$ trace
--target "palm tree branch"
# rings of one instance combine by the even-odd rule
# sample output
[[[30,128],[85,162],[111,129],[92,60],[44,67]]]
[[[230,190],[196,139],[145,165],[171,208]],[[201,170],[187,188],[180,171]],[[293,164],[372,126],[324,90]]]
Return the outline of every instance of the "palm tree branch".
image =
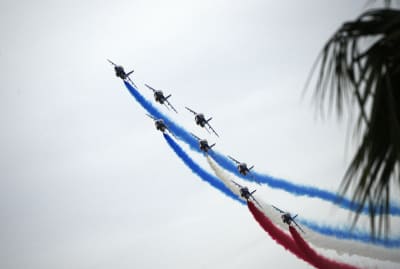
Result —
[[[345,107],[349,109],[349,113],[357,113],[357,120],[354,131],[359,134],[363,133],[360,143],[352,160],[346,171],[339,189],[339,194],[343,195],[353,189],[352,201],[360,205],[354,217],[353,224],[358,221],[359,215],[366,205],[369,209],[372,236],[376,229],[375,217],[379,216],[377,227],[379,236],[383,230],[386,235],[389,230],[390,186],[400,187],[400,125],[400,49],[400,11],[391,9],[373,9],[362,14],[356,20],[344,23],[326,43],[313,68],[319,67],[313,98],[318,101],[322,109],[327,105],[328,113],[335,107],[336,113],[340,119]],[[351,105],[355,102],[357,110],[353,110]],[[312,80],[310,75],[307,85]]]

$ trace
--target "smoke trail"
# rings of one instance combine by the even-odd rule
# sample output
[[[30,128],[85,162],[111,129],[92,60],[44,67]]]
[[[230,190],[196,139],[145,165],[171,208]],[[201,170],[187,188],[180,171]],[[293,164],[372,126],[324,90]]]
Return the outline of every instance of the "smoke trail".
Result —
[[[355,230],[353,235],[352,233],[351,237],[346,231],[351,229],[342,230],[338,230],[326,225],[317,225],[309,220],[301,219],[301,223],[311,229],[322,234],[333,236],[340,239],[351,239],[362,242],[370,244],[374,244],[380,246],[388,248],[400,248],[400,239],[396,238],[388,239],[383,239],[379,238],[373,239],[368,232],[358,231]]]
[[[272,239],[299,258],[312,265],[313,265],[309,259],[299,248],[291,237],[284,232],[279,229],[250,201],[247,204],[249,209],[253,216],[262,228],[270,235]]]
[[[312,262],[315,267],[323,269],[355,269],[358,268],[351,265],[331,260],[319,254],[307,244],[294,227],[290,226],[289,225],[289,230],[295,242],[296,242],[299,247]]]
[[[394,247],[390,248],[384,245],[383,242],[375,242],[371,241],[368,233],[364,232],[353,232],[349,229],[343,228],[336,228],[325,226],[308,221],[305,224],[303,220],[298,220],[305,232],[303,238],[314,245],[320,248],[334,250],[339,255],[347,254],[352,255],[358,255],[384,261],[400,262],[399,249]],[[262,207],[262,212],[276,225],[283,229],[287,229],[287,225],[281,221],[281,214],[276,211],[271,205],[266,203],[262,200],[258,200]],[[393,241],[388,239],[387,244],[393,243]],[[330,234],[323,231],[330,230]]]
[[[235,164],[224,156],[214,151],[210,151],[209,155],[222,167],[227,170],[231,172],[245,180],[265,184],[272,188],[280,189],[295,195],[300,196],[306,196],[314,198],[318,198],[325,201],[330,202],[344,209],[353,211],[357,211],[360,206],[360,203],[355,203],[345,197],[339,197],[336,193],[314,187],[297,184],[295,184],[283,179],[272,177],[272,176],[251,171],[254,177],[248,176],[244,176],[237,171]],[[400,215],[400,207],[396,206],[391,206],[389,214],[394,215]],[[369,214],[369,207],[365,205],[361,212],[361,213],[365,214]],[[382,211],[378,211],[378,213]]]
[[[387,244],[393,247],[392,249],[381,247],[384,246],[383,242],[375,242],[371,241],[369,234],[365,232],[353,232],[349,229],[338,228],[334,228],[327,226],[322,226],[313,222],[300,220],[299,222],[302,224],[305,231],[304,238],[309,242],[321,248],[335,250],[340,255],[344,253],[352,255],[357,255],[385,261],[386,260],[396,262],[400,262],[400,256],[398,253],[399,249],[395,249],[395,240],[388,240]],[[233,192],[239,196],[240,194],[238,188],[232,184],[230,176],[215,163],[210,157],[206,156],[207,161],[218,178]],[[285,230],[287,229],[287,225],[282,222],[280,213],[275,210],[271,205],[266,203],[260,199],[256,199],[262,206],[261,210],[274,224]],[[370,245],[374,243],[378,245]]]
[[[162,119],[174,135],[184,142],[188,144],[192,150],[202,153],[198,146],[198,141],[188,132],[182,127],[175,123],[165,115],[162,113],[141,95],[137,89],[133,87],[130,83],[124,81],[125,86],[136,100],[147,112],[153,116],[158,119]]]
[[[208,163],[214,172],[217,177],[234,193],[244,201],[245,201],[245,199],[241,197],[240,192],[236,185],[234,185],[231,179],[223,170],[219,169],[219,168],[213,160],[207,155],[206,154],[206,159]]]
[[[176,142],[167,134],[163,134],[165,139],[168,144],[181,159],[192,171],[194,173],[207,182],[212,186],[216,188],[231,198],[243,204],[245,203],[234,193],[221,182],[221,181],[204,170],[190,158]]]
[[[259,173],[253,172],[254,178],[248,175],[244,176],[237,172],[235,163],[225,156],[213,150],[209,152],[209,155],[220,165],[224,168],[245,180],[266,184],[272,188],[280,189],[299,196],[305,196],[317,198],[329,202],[348,210],[355,211],[361,206],[357,203],[353,203],[347,198],[338,196],[333,192],[322,190],[318,188],[295,184],[292,183],[283,179],[275,178],[268,175],[264,175]],[[182,127],[176,124],[170,119],[156,108],[139,93],[137,89],[132,86],[128,81],[123,81],[126,87],[132,95],[142,106],[145,110],[156,118],[160,118],[164,120],[169,129],[181,140],[189,145],[192,150],[199,152],[201,152],[198,146],[197,140],[188,132]],[[389,212],[392,215],[400,215],[400,207],[396,206],[391,206]],[[364,207],[361,213],[369,214],[369,207]]]
[[[398,242],[394,242],[397,240],[389,240],[385,241],[383,240],[371,241],[370,235],[367,233],[352,233],[348,231],[339,230],[332,233],[332,229],[333,228],[319,225],[318,226],[308,221],[300,220],[299,222],[302,224],[305,231],[303,238],[318,247],[326,249],[333,249],[340,255],[345,253],[368,257],[384,261],[390,261],[400,263],[400,258],[398,246]],[[326,230],[331,231],[331,233],[327,233]],[[390,249],[387,245],[391,245]]]
[[[164,137],[173,150],[192,171],[210,184],[218,189],[230,197],[244,204],[244,201],[239,198],[239,193],[232,183],[222,176],[221,179],[223,178],[223,184],[217,179],[212,176],[205,171],[192,160],[179,146],[168,134],[164,134]],[[248,204],[249,208],[255,218],[259,223],[270,235],[274,240],[301,259],[302,259],[311,264],[313,264],[311,260],[306,258],[304,254],[296,246],[291,238],[282,231],[273,225],[271,221],[250,202]],[[211,164],[212,162],[208,157],[207,159]],[[228,186],[222,185],[224,184]]]

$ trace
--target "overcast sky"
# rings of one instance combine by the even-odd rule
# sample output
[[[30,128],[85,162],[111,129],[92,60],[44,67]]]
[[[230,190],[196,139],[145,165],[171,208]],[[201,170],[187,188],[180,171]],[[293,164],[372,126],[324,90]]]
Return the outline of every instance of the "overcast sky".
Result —
[[[256,222],[246,208],[219,193],[190,172],[168,147],[160,133],[155,130],[153,123],[116,77],[106,57],[135,71],[133,78],[146,98],[152,98],[151,92],[142,86],[144,82],[172,94],[171,101],[180,112],[173,116],[164,107],[159,108],[198,135],[216,143],[219,151],[256,166],[257,171],[336,191],[353,149],[351,139],[346,148],[346,124],[338,124],[335,119],[323,120],[317,117],[309,95],[302,99],[302,90],[312,65],[324,43],[343,21],[354,18],[365,9],[366,1],[221,1],[217,0],[187,1],[2,1],[0,5],[0,217],[0,268],[230,268],[310,268],[272,241]],[[313,219],[333,223],[344,222],[348,217],[335,217],[338,211],[323,202],[304,198],[297,198],[280,191],[258,186],[258,191],[263,199]],[[192,115],[183,109],[184,105],[214,117],[212,123],[221,138],[212,137],[194,124]],[[211,171],[199,154],[191,153],[205,168]]]

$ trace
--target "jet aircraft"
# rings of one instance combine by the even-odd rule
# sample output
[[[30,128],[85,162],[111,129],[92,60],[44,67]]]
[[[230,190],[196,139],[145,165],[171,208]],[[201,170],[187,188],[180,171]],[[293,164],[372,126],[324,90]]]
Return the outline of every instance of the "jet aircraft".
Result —
[[[205,127],[207,126],[218,138],[219,136],[209,123],[210,120],[211,122],[212,117],[206,120],[206,119],[203,113],[198,113],[191,109],[187,107],[185,107],[186,109],[195,115],[195,120],[196,124],[202,127],[204,127],[209,133],[209,130]]]
[[[253,194],[257,191],[255,190],[251,192],[249,191],[248,187],[244,186],[243,186],[239,184],[233,180],[231,180],[238,188],[239,186],[240,192],[241,197],[246,199],[248,201],[251,197],[256,204],[260,207],[262,207],[254,197]]]
[[[154,120],[155,125],[156,129],[164,133],[167,130],[169,130],[165,123],[164,123],[163,119],[158,119],[149,114],[146,114],[146,115]]]
[[[240,162],[232,157],[230,156],[228,156],[231,160],[237,164],[237,168],[239,173],[245,176],[250,173],[250,170],[254,168],[254,165],[249,168],[248,168],[246,163],[242,162]]]
[[[168,100],[171,96],[171,94],[167,95],[169,96],[164,96],[163,91],[159,90],[157,90],[147,84],[145,84],[146,87],[153,91],[154,95],[155,101],[161,103],[159,104],[164,104],[168,109],[168,106],[177,113],[178,113],[177,111]]]
[[[134,71],[135,70],[129,71],[131,72],[126,73],[123,67],[119,65],[115,64],[115,63],[108,59],[107,59],[114,67],[115,72],[116,76],[120,78],[125,81],[126,80],[127,80],[137,88],[137,87],[133,81],[129,78],[129,74],[130,76]]]
[[[281,217],[282,221],[290,226],[292,222],[297,226],[297,228],[304,233],[305,233],[304,231],[295,220],[295,219],[298,215],[296,214],[293,218],[289,212],[286,212],[278,208],[273,205],[271,206],[276,210],[281,213]]]
[[[200,150],[207,153],[208,151],[212,149],[213,146],[215,146],[215,143],[211,145],[209,145],[207,140],[205,139],[201,139],[192,133],[191,132],[192,136],[194,136],[199,142],[199,146]]]

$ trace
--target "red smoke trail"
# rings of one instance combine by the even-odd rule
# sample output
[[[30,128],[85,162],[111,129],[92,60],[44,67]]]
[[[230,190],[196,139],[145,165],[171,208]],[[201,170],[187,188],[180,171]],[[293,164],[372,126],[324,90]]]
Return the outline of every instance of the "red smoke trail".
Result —
[[[291,226],[289,226],[289,230],[294,240],[298,246],[304,253],[312,263],[315,267],[323,269],[357,269],[357,267],[343,263],[331,260],[319,254],[313,249],[309,246],[307,242],[303,239],[295,228]]]
[[[298,246],[294,241],[293,238],[275,226],[251,201],[248,201],[248,208],[262,228],[271,236],[271,238],[298,257],[303,260],[312,265],[314,265],[308,258],[303,251],[300,250]]]

